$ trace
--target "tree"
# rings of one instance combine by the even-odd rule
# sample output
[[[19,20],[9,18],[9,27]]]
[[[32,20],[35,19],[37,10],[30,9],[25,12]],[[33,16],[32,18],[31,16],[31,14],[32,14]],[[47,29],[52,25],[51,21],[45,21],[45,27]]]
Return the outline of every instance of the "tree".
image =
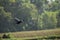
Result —
[[[9,25],[12,19],[11,13],[7,12],[4,11],[4,7],[0,7],[0,32],[5,32],[5,31],[8,31],[8,30],[10,26]],[[6,28],[7,25],[7,28]],[[8,27],[9,26],[9,27]],[[8,28],[8,29],[7,29]],[[3,29],[3,30],[2,30]]]
[[[38,29],[46,29],[57,28],[57,19],[58,11],[54,12],[44,11],[44,14],[43,12],[40,16],[39,14],[38,21]]]
[[[31,28],[35,26],[36,28],[37,19],[37,15],[38,13],[36,7],[32,4],[28,3],[24,3],[24,5],[23,3],[21,7],[18,11],[18,15],[17,13],[18,17],[19,17],[23,19],[24,19],[25,27],[27,23],[28,26],[28,28],[29,30],[31,26]],[[34,24],[33,25],[33,23],[34,23]],[[33,30],[33,29],[32,28],[32,30]]]
[[[58,11],[57,18],[57,27],[60,27],[60,11]]]

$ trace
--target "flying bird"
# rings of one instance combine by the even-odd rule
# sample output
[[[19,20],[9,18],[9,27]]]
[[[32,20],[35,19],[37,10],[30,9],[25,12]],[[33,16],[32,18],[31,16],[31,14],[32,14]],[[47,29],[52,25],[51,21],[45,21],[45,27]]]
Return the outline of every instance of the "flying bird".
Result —
[[[16,24],[24,23],[23,22],[23,20],[18,19],[20,18],[15,18]]]

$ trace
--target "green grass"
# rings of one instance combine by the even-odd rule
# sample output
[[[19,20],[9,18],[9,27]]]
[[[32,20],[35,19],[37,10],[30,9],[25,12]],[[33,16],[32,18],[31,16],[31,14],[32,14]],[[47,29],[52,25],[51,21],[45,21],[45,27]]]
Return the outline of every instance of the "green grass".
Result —
[[[4,39],[0,38],[0,40],[24,40],[35,39],[39,39],[37,40],[44,39],[59,39],[60,37],[60,28],[56,29],[52,29],[48,30],[42,30],[32,31],[28,31],[16,32],[11,32],[13,33],[9,32],[11,33],[5,33],[6,34],[10,34],[10,37],[12,38],[8,39]],[[4,33],[0,33],[0,36],[1,38]]]

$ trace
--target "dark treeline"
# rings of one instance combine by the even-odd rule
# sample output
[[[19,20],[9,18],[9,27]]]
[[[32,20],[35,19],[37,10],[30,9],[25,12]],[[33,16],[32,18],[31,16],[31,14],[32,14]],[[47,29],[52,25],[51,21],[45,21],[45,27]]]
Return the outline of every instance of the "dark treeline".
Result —
[[[14,31],[15,32],[20,31],[24,31],[37,30],[48,29],[59,28],[60,26],[60,0],[49,0],[51,1],[47,0],[0,0],[0,33],[3,32],[13,32]],[[19,18],[21,20],[25,20],[20,24],[16,24],[15,20],[13,19],[15,18]]]

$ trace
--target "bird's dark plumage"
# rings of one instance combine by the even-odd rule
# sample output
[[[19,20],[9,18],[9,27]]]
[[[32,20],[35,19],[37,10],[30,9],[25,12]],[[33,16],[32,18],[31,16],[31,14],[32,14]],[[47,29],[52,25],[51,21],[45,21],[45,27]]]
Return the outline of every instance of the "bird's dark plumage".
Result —
[[[22,23],[22,21],[17,21],[17,25],[18,24]]]
[[[16,24],[24,23],[23,22],[23,21],[17,18],[15,18]]]

